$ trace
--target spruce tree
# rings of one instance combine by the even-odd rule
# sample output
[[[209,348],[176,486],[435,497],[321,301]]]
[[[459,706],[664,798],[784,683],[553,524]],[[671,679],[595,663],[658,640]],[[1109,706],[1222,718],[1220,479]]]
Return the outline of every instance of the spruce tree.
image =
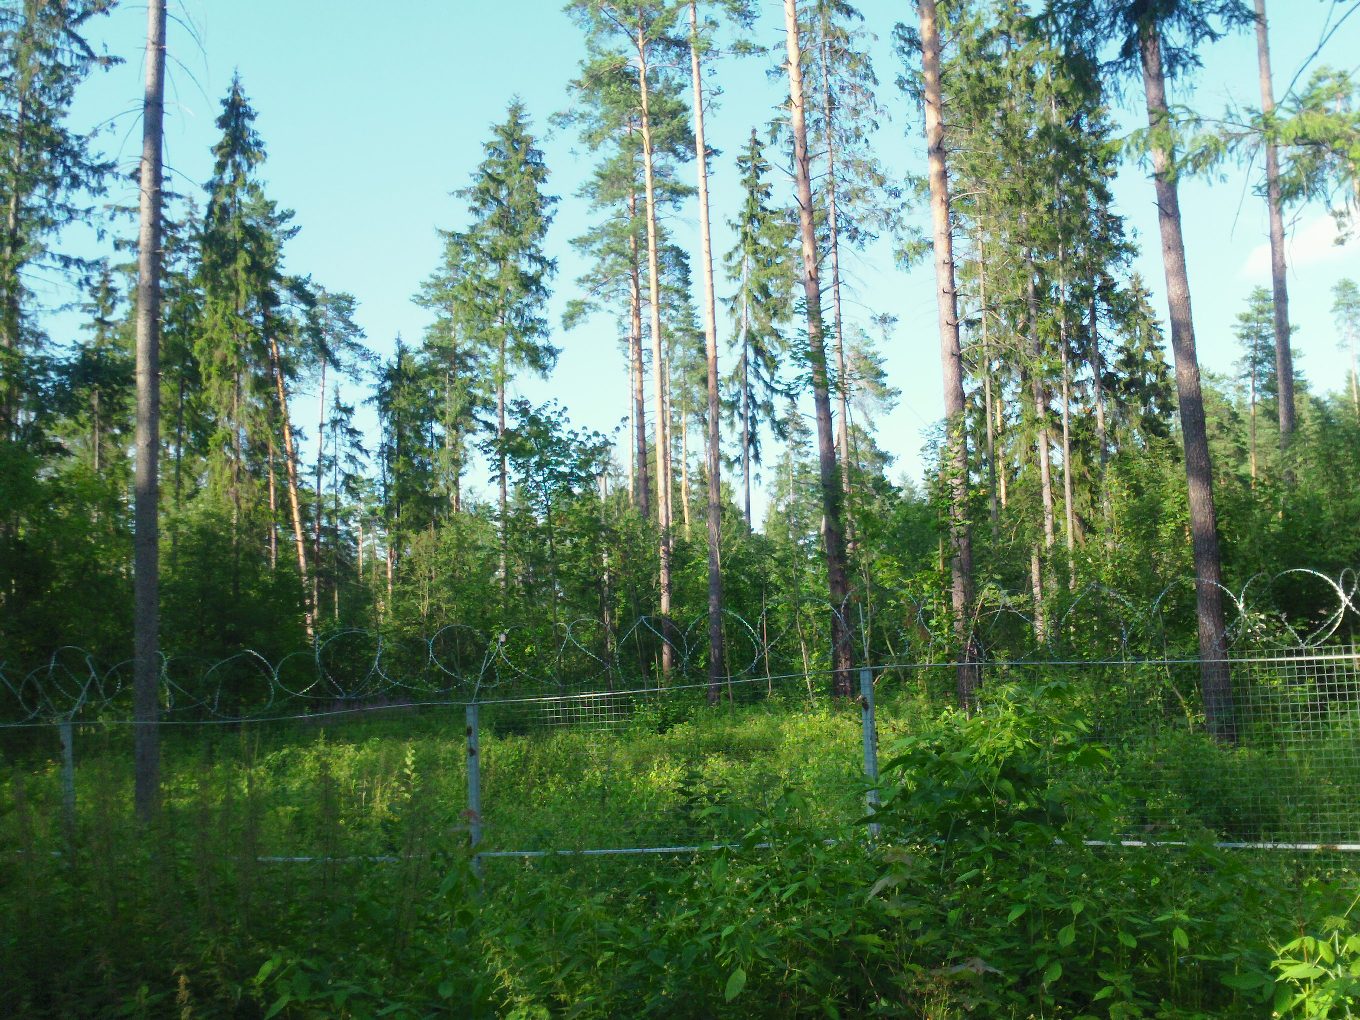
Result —
[[[775,401],[787,391],[788,383],[780,379],[781,365],[790,354],[788,331],[793,314],[794,260],[794,225],[787,211],[771,206],[773,188],[766,180],[770,167],[754,127],[744,151],[736,160],[744,196],[737,217],[729,222],[737,238],[724,260],[729,281],[736,287],[728,302],[734,325],[734,364],[728,378],[728,415],[737,425],[743,486],[743,508],[748,527],[752,525],[751,501],[753,466],[761,462],[761,432],[775,423]]]
[[[493,127],[491,139],[484,145],[484,157],[468,186],[457,193],[469,204],[470,227],[449,242],[463,247],[457,314],[464,318],[466,341],[479,351],[489,377],[486,388],[493,395],[495,414],[494,436],[488,447],[497,469],[501,523],[501,584],[507,581],[505,517],[508,509],[508,456],[504,447],[507,424],[507,387],[518,370],[544,376],[554,365],[558,352],[549,341],[549,328],[544,312],[557,262],[545,254],[544,244],[556,199],[544,193],[548,172],[531,132],[524,105],[515,99],[509,106],[505,121]]]
[[[0,11],[0,200],[3,204],[0,225],[0,441],[20,438],[24,399],[23,356],[39,340],[24,279],[35,267],[88,268],[87,260],[49,247],[64,226],[89,218],[88,198],[103,193],[105,179],[114,167],[94,152],[91,137],[74,131],[67,120],[78,89],[92,72],[118,61],[96,51],[86,37],[95,18],[109,13],[114,0],[75,0],[63,3],[23,0]]]

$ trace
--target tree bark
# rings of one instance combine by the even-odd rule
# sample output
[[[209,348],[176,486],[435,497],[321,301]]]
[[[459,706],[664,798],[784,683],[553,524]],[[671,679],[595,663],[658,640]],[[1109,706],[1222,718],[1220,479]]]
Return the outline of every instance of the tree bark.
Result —
[[[988,474],[989,518],[993,548],[999,547],[1000,537],[998,494],[998,475],[996,461],[996,431],[993,424],[993,390],[992,367],[989,337],[989,310],[987,304],[987,279],[983,227],[979,225],[977,243],[980,333],[984,390],[985,452]]]
[[[270,333],[268,341],[281,420],[281,429],[284,442],[285,465],[291,520],[300,578],[304,596],[304,625],[308,640],[313,641],[315,637],[315,608],[311,600],[311,590],[303,522],[301,513],[296,454],[293,438],[281,357],[276,338]]]
[[[1217,738],[1228,740],[1237,738],[1222,602],[1221,565],[1212,473],[1195,340],[1175,172],[1171,153],[1157,140],[1152,149],[1154,175],[1185,458],[1193,556],[1196,575],[1197,610],[1202,696],[1207,727]],[[1162,60],[1160,30],[1154,26],[1143,30],[1139,42],[1148,118],[1156,140],[1169,119]]]
[[[134,805],[138,818],[146,823],[155,816],[160,799],[159,698],[159,468],[160,325],[163,168],[162,164],[166,12],[164,0],[148,0],[146,77],[143,110],[143,149],[139,173],[139,227],[136,326],[136,388],[134,534]]]
[[[1099,344],[1099,328],[1096,297],[1093,292],[1089,306],[1090,364],[1093,377],[1093,399],[1102,489],[1102,501],[1107,502],[1104,485],[1108,453],[1108,441],[1106,425],[1103,374],[1104,366]]]
[[[722,618],[723,604],[721,569],[721,452],[717,330],[708,184],[708,155],[704,125],[704,104],[699,47],[697,0],[690,0],[690,47],[701,252],[701,274],[703,280],[707,399],[707,530],[708,554],[709,703],[715,703],[720,697],[724,658]]]
[[[633,366],[632,393],[633,411],[636,427],[635,435],[636,499],[640,514],[644,519],[650,516],[650,485],[646,438],[645,385],[642,340],[642,306],[640,282],[640,257],[638,241],[633,225],[637,217],[637,197],[635,187],[630,185],[628,201],[630,221],[629,239],[630,259],[629,273],[630,297],[630,347]]]
[[[272,433],[267,436],[266,445],[266,474],[269,517],[267,543],[269,551],[269,564],[271,575],[277,568],[277,508],[276,485],[275,450]]]
[[[935,0],[918,0],[922,51],[925,126],[936,279],[936,289],[945,412],[946,444],[942,459],[950,498],[951,594],[955,640],[959,657],[955,687],[960,705],[968,711],[975,706],[980,678],[970,626],[973,598],[971,531],[967,512],[968,490],[968,461],[962,362],[950,209],[950,199],[941,79],[941,52]]]
[[[673,658],[669,635],[669,621],[672,591],[671,560],[671,485],[665,362],[663,343],[660,286],[659,248],[654,171],[653,144],[651,129],[648,48],[643,28],[639,23],[636,38],[644,183],[644,202],[646,223],[655,407],[656,420],[654,424],[657,465],[657,480],[659,539],[659,607],[663,633],[661,664],[663,675],[669,675]]]
[[[834,125],[834,105],[830,82],[830,54],[828,12],[824,6],[821,13],[822,31],[822,98],[824,126],[823,140],[826,147],[827,173],[826,183],[828,256],[831,274],[830,287],[833,317],[833,346],[837,368],[837,397],[838,401],[837,442],[843,489],[848,502],[851,495],[849,432],[849,379],[843,341],[843,320],[839,255],[839,218]],[[852,552],[854,545],[852,521],[846,520],[847,545]]]
[[[499,570],[500,586],[503,600],[508,590],[508,464],[505,438],[507,429],[506,404],[506,388],[507,370],[505,326],[502,318],[500,322],[496,384],[497,426],[497,464],[499,520]]]
[[[313,604],[319,613],[319,579],[321,560],[322,517],[321,508],[323,504],[323,475],[327,357],[323,350],[321,359],[319,387],[317,447],[317,454],[315,468],[315,489],[317,510],[314,521],[312,551],[312,561],[314,568],[312,580]]]
[[[1031,399],[1033,404],[1037,433],[1036,439],[1037,455],[1040,471],[1042,509],[1045,553],[1051,552],[1055,542],[1055,513],[1052,481],[1051,440],[1048,424],[1048,397],[1043,378],[1043,353],[1038,324],[1038,306],[1032,253],[1026,252],[1027,294],[1029,321]]]
[[[823,531],[827,568],[828,593],[832,607],[831,619],[833,686],[838,696],[852,695],[852,650],[850,634],[844,614],[848,611],[848,585],[841,515],[843,499],[833,431],[823,330],[821,299],[805,109],[805,101],[796,0],[785,0],[787,72],[790,86],[790,117],[794,146],[794,167],[801,241],[802,281],[807,309],[809,355],[818,439],[819,474],[823,508]]]
[[[1067,556],[1068,585],[1070,590],[1075,590],[1074,554],[1076,531],[1075,511],[1073,501],[1072,456],[1070,425],[1071,384],[1067,329],[1067,290],[1064,259],[1064,249],[1061,240],[1058,248],[1059,270],[1059,345],[1061,378],[1060,383],[1060,413],[1063,466],[1064,516],[1064,533]]]
[[[1249,473],[1252,489],[1256,486],[1258,465],[1257,458],[1257,359],[1258,353],[1253,340],[1250,356],[1251,360],[1249,382]]]
[[[751,435],[751,404],[749,386],[749,343],[748,336],[749,324],[746,298],[743,294],[742,325],[742,351],[740,365],[740,374],[742,390],[742,464],[744,495],[744,515],[748,529],[752,528],[751,492],[752,488]]]
[[[1295,390],[1289,319],[1282,202],[1277,148],[1268,130],[1265,143],[1265,157],[1272,277],[1275,347],[1278,399],[1279,446],[1282,459],[1282,474],[1287,484],[1293,484],[1293,473],[1289,455],[1289,448],[1295,427]],[[1269,121],[1275,110],[1265,0],[1255,0],[1258,65],[1263,115]]]
[[[27,92],[21,81],[14,126],[14,148],[11,163],[11,192],[6,203],[6,218],[4,248],[0,268],[0,283],[4,289],[0,307],[0,438],[13,439],[17,437],[18,415],[18,361],[20,349],[21,317],[19,264],[21,199],[20,194],[27,139]]]

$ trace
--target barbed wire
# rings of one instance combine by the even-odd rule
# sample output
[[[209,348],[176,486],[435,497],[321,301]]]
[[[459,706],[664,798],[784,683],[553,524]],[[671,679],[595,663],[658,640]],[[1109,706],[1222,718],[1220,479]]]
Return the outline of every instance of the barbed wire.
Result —
[[[251,648],[213,659],[178,653],[160,658],[161,718],[225,722],[423,704],[452,704],[515,693],[582,692],[704,684],[710,657],[707,614],[685,621],[645,614],[623,628],[608,627],[600,619],[509,626],[490,632],[455,622],[424,636],[344,628],[321,636],[313,646],[272,659]],[[943,608],[923,599],[881,591],[834,606],[807,597],[768,604],[753,621],[731,611],[724,613],[722,675],[733,682],[828,675],[831,620],[838,618],[855,636],[862,661],[947,663],[956,650]],[[1081,657],[1123,661],[1150,654],[1172,656],[1186,636],[1173,622],[1184,619],[1197,582],[1183,578],[1144,603],[1097,582],[1066,594],[1059,611],[1037,620],[1030,599],[992,587],[982,589],[972,623],[975,645],[984,656],[1019,661]],[[1334,578],[1309,568],[1253,576],[1236,592],[1220,585],[1229,613],[1228,646],[1314,648],[1345,635],[1347,625],[1360,625],[1360,573],[1347,569]],[[69,644],[55,649],[41,665],[23,668],[0,659],[0,728],[105,718],[112,712],[130,708],[133,660],[103,665],[86,649]],[[1309,586],[1312,614],[1291,618],[1279,609],[1281,588]]]

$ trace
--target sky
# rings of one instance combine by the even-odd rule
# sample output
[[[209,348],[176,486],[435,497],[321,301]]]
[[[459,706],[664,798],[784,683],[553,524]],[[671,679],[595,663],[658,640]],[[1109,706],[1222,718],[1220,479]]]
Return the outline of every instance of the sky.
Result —
[[[583,52],[582,36],[555,0],[418,0],[402,4],[355,0],[169,0],[166,156],[169,187],[198,196],[211,171],[216,116],[233,74],[239,71],[269,155],[262,172],[270,197],[295,212],[299,234],[286,248],[287,269],[358,297],[358,319],[374,349],[388,354],[397,335],[418,343],[430,315],[410,300],[441,257],[438,230],[465,226],[465,209],[452,192],[465,185],[482,155],[482,143],[513,97],[521,98],[533,118],[560,203],[546,246],[560,265],[550,312],[561,357],[550,379],[517,381],[516,395],[565,403],[575,424],[626,436],[627,376],[611,320],[601,316],[565,331],[560,318],[584,267],[568,242],[590,226],[589,212],[575,193],[592,165],[569,129],[553,129],[548,121],[571,103],[568,86]],[[1270,285],[1265,205],[1251,190],[1259,170],[1228,167],[1221,178],[1184,181],[1181,196],[1196,326],[1204,368],[1226,373],[1235,358],[1232,324],[1253,285]],[[878,421],[879,443],[897,457],[897,472],[920,479],[922,444],[942,411],[932,265],[899,271],[884,244],[846,257],[847,315],[866,324],[870,312],[891,312],[898,324],[883,351],[890,382],[903,393],[898,408]],[[1301,372],[1317,391],[1339,390],[1347,372],[1330,314],[1332,285],[1342,277],[1360,278],[1360,243],[1334,245],[1332,220],[1321,208],[1305,207],[1290,214],[1290,299]],[[713,159],[711,190],[716,252],[732,245],[727,221],[740,202],[735,157],[752,126],[764,126],[788,96],[783,80],[766,74],[776,57],[724,60],[712,80],[723,89],[706,121]],[[126,1],[93,28],[95,40],[127,62],[90,80],[72,114],[77,126],[101,128],[100,146],[130,172],[139,156],[146,7]],[[901,64],[892,47],[893,25],[915,15],[909,0],[861,0],[884,103],[891,113],[878,142],[883,164],[906,175],[925,168],[920,115],[895,87]],[[1243,31],[1203,49],[1204,68],[1177,88],[1172,99],[1214,116],[1230,104],[1258,104],[1254,35]],[[1328,0],[1269,0],[1276,90],[1280,94],[1314,50],[1335,9]],[[1147,170],[1130,160],[1115,185],[1116,203],[1141,251],[1134,265],[1151,287],[1158,312],[1165,309],[1155,206]],[[1360,50],[1360,16],[1345,22],[1316,61],[1353,68]],[[763,0],[757,40],[782,48],[782,3]],[[698,252],[693,203],[670,222],[677,241]],[[1119,119],[1126,129],[1141,122],[1140,91],[1129,88]],[[135,191],[126,179],[114,183],[107,200],[135,205]],[[775,171],[776,193],[791,203],[793,183],[786,169]],[[70,339],[71,318],[53,319],[54,340]],[[54,304],[77,297],[50,283],[45,298]],[[720,308],[720,351],[733,332]],[[928,234],[928,214],[923,205],[909,215]],[[488,492],[489,479],[473,477],[472,489]]]

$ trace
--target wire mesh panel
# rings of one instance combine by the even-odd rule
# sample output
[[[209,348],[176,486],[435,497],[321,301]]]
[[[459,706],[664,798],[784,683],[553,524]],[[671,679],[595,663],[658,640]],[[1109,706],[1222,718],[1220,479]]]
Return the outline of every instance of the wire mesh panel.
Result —
[[[616,850],[687,846],[737,839],[774,797],[789,789],[804,795],[808,817],[836,827],[862,814],[862,755],[858,707],[808,697],[805,677],[726,685],[713,704],[704,688],[691,686],[655,690],[481,704],[482,848],[486,852]]]
[[[1007,700],[1002,692],[1012,688],[1039,694],[1108,753],[1110,793],[1123,807],[1120,837],[1132,842],[1171,842],[1202,838],[1264,849],[1330,849],[1340,844],[1360,849],[1360,662],[1353,646],[1240,653],[1227,664],[1232,690],[1227,719],[1207,725],[1201,694],[1204,667],[1198,661],[992,662],[984,666],[983,712]],[[922,703],[932,715],[951,702],[951,666],[886,668],[885,680],[916,696],[906,703],[884,698],[878,724],[885,741],[920,728]]]

